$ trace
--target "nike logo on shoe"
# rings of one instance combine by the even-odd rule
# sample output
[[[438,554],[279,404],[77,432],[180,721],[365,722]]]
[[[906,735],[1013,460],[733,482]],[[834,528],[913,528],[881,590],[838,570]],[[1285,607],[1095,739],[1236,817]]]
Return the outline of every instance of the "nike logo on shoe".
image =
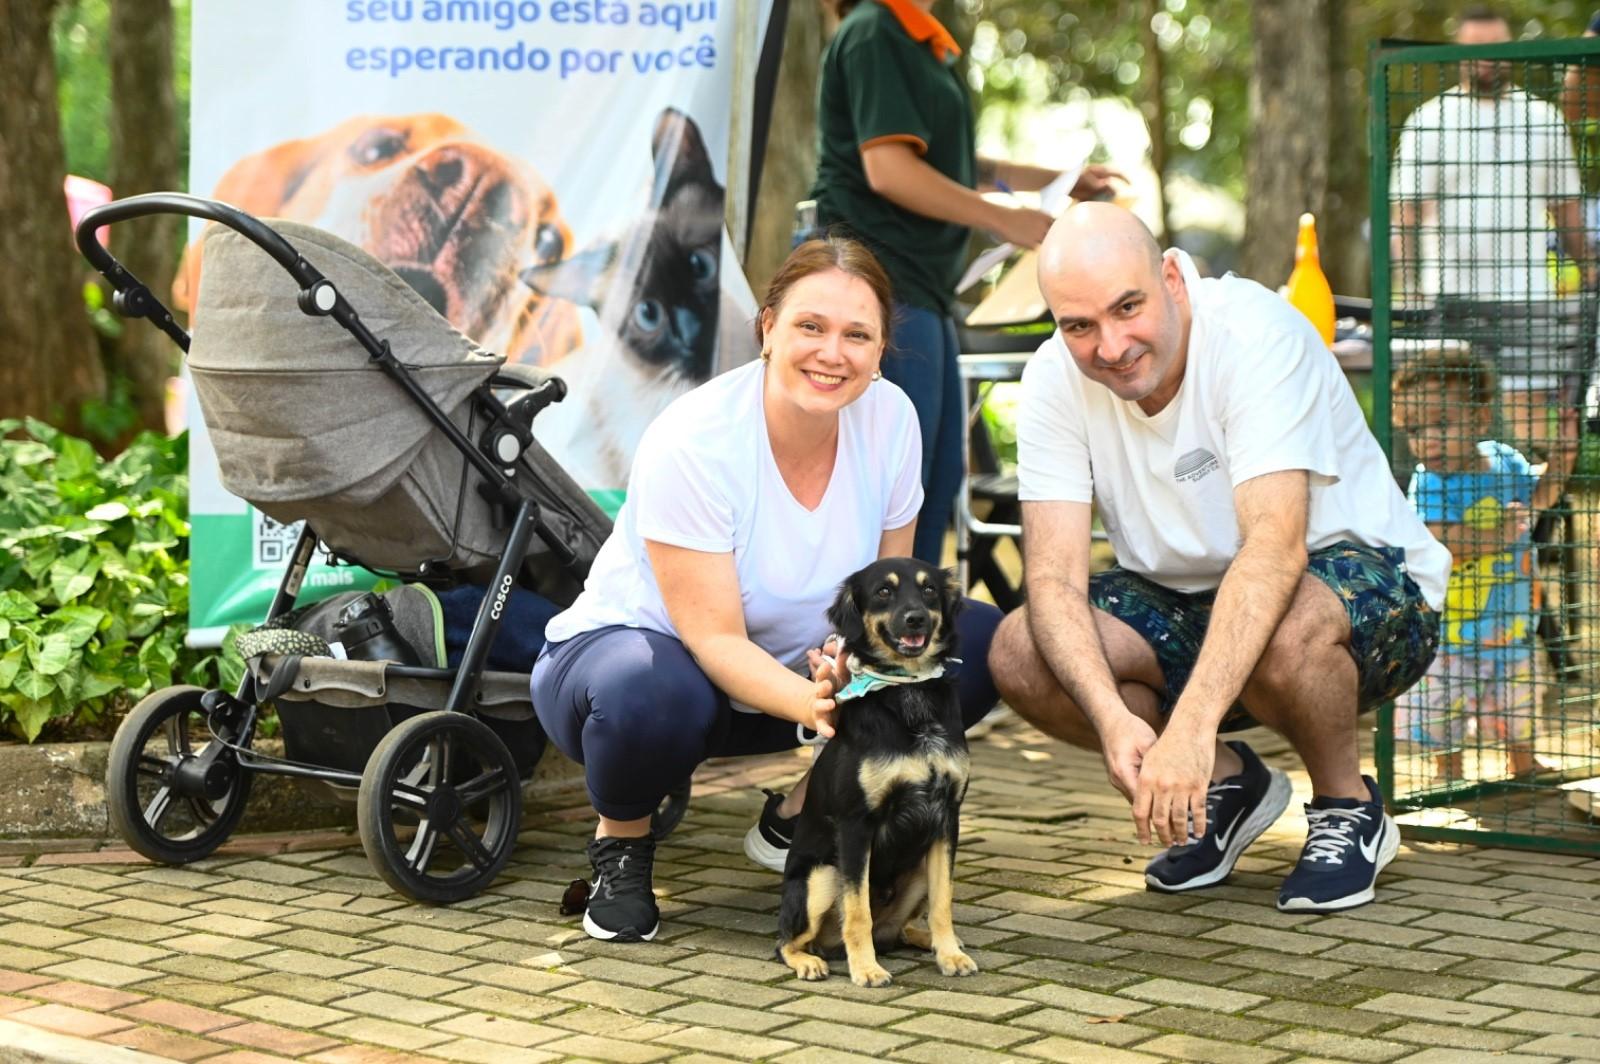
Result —
[[[1245,817],[1237,816],[1226,832],[1220,833],[1213,839],[1219,852],[1226,853],[1231,838],[1236,834]]]
[[[1369,863],[1376,863],[1376,859],[1385,828],[1385,824],[1381,820],[1370,844],[1366,840],[1359,841],[1359,849],[1363,858]]]

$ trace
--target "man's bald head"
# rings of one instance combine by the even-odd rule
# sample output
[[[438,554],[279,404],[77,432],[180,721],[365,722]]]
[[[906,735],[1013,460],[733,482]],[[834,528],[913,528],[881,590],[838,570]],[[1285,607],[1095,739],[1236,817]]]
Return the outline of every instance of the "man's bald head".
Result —
[[[1139,218],[1124,208],[1108,203],[1087,201],[1074,204],[1051,227],[1041,248],[1038,268],[1041,291],[1053,305],[1051,290],[1060,286],[1077,287],[1076,282],[1084,276],[1106,277],[1109,273],[1134,279],[1141,268],[1149,279],[1159,277],[1162,265],[1162,251],[1154,237]]]
[[[1187,287],[1176,259],[1165,258],[1151,233],[1133,213],[1111,204],[1087,202],[1074,205],[1055,222],[1042,245],[1039,262],[1040,288],[1057,323],[1061,340],[1081,372],[1125,401],[1137,402],[1151,415],[1169,402],[1181,383],[1185,366],[1190,315]]]

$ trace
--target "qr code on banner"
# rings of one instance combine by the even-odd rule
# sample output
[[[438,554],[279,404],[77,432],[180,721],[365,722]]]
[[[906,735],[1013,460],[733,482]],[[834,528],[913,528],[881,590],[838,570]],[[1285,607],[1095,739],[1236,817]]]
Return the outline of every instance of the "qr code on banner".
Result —
[[[278,569],[287,564],[305,522],[282,523],[252,507],[252,562],[255,569]],[[313,560],[328,564],[330,560],[319,545],[319,557]]]

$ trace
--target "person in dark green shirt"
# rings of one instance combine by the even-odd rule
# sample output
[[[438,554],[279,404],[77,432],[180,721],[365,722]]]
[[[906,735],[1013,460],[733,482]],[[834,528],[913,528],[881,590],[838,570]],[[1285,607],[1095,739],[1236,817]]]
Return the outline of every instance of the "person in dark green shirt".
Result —
[[[968,93],[953,65],[961,51],[931,12],[932,0],[836,0],[842,23],[824,55],[819,98],[819,166],[813,197],[820,228],[842,229],[866,243],[882,262],[895,288],[895,319],[883,373],[909,395],[917,409],[923,444],[924,501],[913,546],[917,557],[939,563],[960,480],[965,414],[957,364],[958,346],[953,316],[954,289],[964,265],[970,231],[977,227],[1025,248],[1040,244],[1052,218],[1036,209],[990,202],[977,191],[978,185],[1020,191],[1039,190],[1059,175],[1054,170],[978,158]],[[1118,175],[1104,167],[1088,167],[1078,181],[1074,196],[1095,197]]]

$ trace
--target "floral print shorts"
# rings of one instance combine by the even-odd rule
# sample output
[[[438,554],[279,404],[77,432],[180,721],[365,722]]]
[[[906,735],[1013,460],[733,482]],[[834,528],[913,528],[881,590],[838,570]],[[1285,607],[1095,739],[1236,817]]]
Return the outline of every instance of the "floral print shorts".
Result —
[[[1348,613],[1352,631],[1350,647],[1359,675],[1359,709],[1364,712],[1406,691],[1423,676],[1434,657],[1439,633],[1439,619],[1407,572],[1402,548],[1374,547],[1343,541],[1311,553],[1307,570],[1340,596]],[[1090,577],[1089,602],[1129,625],[1154,648],[1167,688],[1162,712],[1169,712],[1186,684],[1200,650],[1215,598],[1215,591],[1187,593],[1170,589],[1118,566]],[[1221,726],[1229,732],[1256,724],[1241,703],[1235,703]]]

